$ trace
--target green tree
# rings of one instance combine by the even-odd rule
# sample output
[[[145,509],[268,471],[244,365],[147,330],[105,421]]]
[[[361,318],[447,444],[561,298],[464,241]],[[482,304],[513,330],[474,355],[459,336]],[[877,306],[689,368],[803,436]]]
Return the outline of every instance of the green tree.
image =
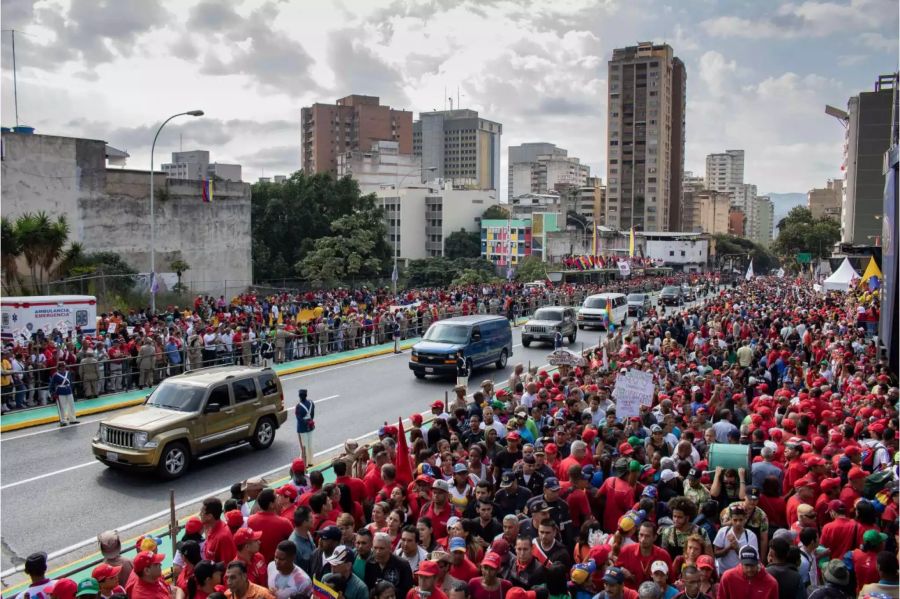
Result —
[[[31,277],[31,289],[33,293],[40,293],[49,277],[54,264],[61,256],[68,237],[69,227],[65,216],[58,216],[54,222],[45,212],[41,211],[36,213],[26,213],[17,218],[15,225],[16,237],[20,240],[22,254],[25,258]]]
[[[754,264],[754,273],[759,274],[765,274],[779,267],[779,258],[765,247],[750,240],[732,235],[714,235],[716,243],[716,257],[737,254],[749,254]],[[735,256],[735,264],[745,265]],[[729,259],[725,258],[726,264]]]
[[[334,235],[334,225],[343,217],[375,205],[375,195],[362,196],[357,182],[349,177],[337,179],[329,173],[307,175],[299,170],[283,183],[257,183],[252,186],[251,214],[252,250],[254,273],[258,280],[286,278],[295,278],[297,274],[295,266],[314,250],[317,239]]]
[[[500,205],[492,205],[483,212],[482,217],[483,220],[505,220],[509,218],[509,210]]]
[[[516,280],[524,282],[529,282],[539,280],[545,280],[547,277],[547,265],[543,263],[539,256],[533,255],[529,255],[520,261],[516,273]]]
[[[305,278],[318,281],[340,281],[350,278],[376,278],[385,274],[390,255],[390,248],[385,240],[386,230],[383,221],[381,208],[375,206],[372,197],[367,196],[362,200],[369,205],[364,208],[339,218],[331,224],[332,235],[321,237],[314,242],[312,250],[294,265],[295,270]]]
[[[444,253],[446,257],[451,259],[460,258],[478,258],[481,254],[481,239],[480,232],[469,232],[462,228],[450,234],[444,241]]]
[[[490,281],[497,276],[494,265],[488,260],[481,258],[460,258],[453,260],[443,257],[430,258],[410,261],[405,272],[407,282],[411,287],[448,286],[465,271],[474,271],[480,273],[480,277]]]
[[[23,245],[17,228],[14,223],[5,217],[2,217],[2,223],[0,223],[0,228],[2,228],[2,236],[0,236],[0,257],[2,257],[3,281],[3,288],[6,295],[11,295],[17,292],[21,285],[21,279],[18,270],[18,260],[23,251]]]
[[[778,223],[779,234],[772,247],[774,251],[789,262],[793,262],[797,253],[811,253],[816,260],[828,257],[831,253],[833,245],[840,239],[840,224],[835,220],[829,217],[814,219],[809,209],[803,206],[795,206],[787,216]]]
[[[182,277],[184,272],[190,269],[190,265],[181,258],[180,251],[175,258],[170,261],[169,268],[176,272],[177,278],[177,282],[173,291],[180,293],[184,292],[186,289],[182,282]]]
[[[498,280],[498,277],[492,274],[485,273],[484,271],[475,269],[465,269],[459,273],[450,283],[455,286],[472,285],[486,283],[490,283]]]

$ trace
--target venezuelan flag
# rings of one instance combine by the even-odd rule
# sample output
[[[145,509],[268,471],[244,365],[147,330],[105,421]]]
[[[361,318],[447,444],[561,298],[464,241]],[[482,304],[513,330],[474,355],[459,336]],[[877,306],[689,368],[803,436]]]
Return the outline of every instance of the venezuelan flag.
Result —
[[[314,577],[313,584],[313,596],[317,599],[338,599],[339,594],[336,590]]]

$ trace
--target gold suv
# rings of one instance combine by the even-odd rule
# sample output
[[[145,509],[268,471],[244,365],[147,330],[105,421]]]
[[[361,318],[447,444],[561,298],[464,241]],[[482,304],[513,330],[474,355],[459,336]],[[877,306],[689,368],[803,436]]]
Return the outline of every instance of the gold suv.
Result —
[[[271,368],[228,366],[201,369],[166,379],[148,396],[146,402],[137,409],[101,421],[97,435],[92,440],[93,455],[102,463],[117,468],[155,469],[163,479],[174,479],[185,473],[194,459],[225,447],[249,442],[254,449],[266,449],[273,443],[276,431],[287,419],[282,387],[277,375]]]

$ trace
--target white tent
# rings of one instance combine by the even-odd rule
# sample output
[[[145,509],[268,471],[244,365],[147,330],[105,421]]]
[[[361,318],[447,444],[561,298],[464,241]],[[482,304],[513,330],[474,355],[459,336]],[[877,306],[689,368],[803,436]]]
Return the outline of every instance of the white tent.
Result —
[[[826,291],[836,290],[841,291],[848,291],[853,280],[859,280],[860,276],[852,266],[847,257],[837,270],[822,283]]]

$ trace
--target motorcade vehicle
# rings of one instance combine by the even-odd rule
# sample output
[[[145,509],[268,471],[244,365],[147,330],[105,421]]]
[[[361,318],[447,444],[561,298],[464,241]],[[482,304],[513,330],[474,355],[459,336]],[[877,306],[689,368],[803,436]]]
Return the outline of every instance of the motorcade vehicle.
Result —
[[[145,403],[135,409],[101,420],[96,436],[92,440],[92,451],[95,458],[110,467],[124,469],[155,470],[162,479],[175,479],[186,473],[192,462],[214,452],[218,453],[226,447],[249,444],[256,449],[266,449],[272,445],[277,430],[287,419],[281,382],[276,372],[269,367],[221,366],[201,369],[164,379],[147,397]]]
[[[500,316],[474,315],[445,319],[433,323],[426,332],[421,341],[413,346],[410,358],[409,367],[417,378],[424,378],[428,375],[456,375],[456,355],[461,350],[470,373],[475,369],[494,363],[498,369],[505,369],[512,354],[512,332],[509,320]]]
[[[626,297],[627,305],[627,314],[630,316],[636,316],[639,310],[646,315],[651,307],[651,301],[649,293],[631,293]]]
[[[626,295],[619,293],[602,293],[589,296],[585,299],[577,317],[578,328],[583,329],[587,327],[593,327],[607,330],[609,323],[624,325],[627,314],[627,304]],[[608,313],[608,307],[611,307],[611,314]]]
[[[571,343],[575,342],[577,335],[577,328],[576,312],[574,308],[563,306],[549,306],[538,309],[534,314],[525,324],[522,330],[522,343],[524,347],[530,347],[531,343],[536,341],[554,344],[556,335],[558,332]]]
[[[658,305],[663,306],[667,305],[672,306],[684,306],[685,301],[682,289],[680,286],[665,286],[660,292],[658,300]]]

